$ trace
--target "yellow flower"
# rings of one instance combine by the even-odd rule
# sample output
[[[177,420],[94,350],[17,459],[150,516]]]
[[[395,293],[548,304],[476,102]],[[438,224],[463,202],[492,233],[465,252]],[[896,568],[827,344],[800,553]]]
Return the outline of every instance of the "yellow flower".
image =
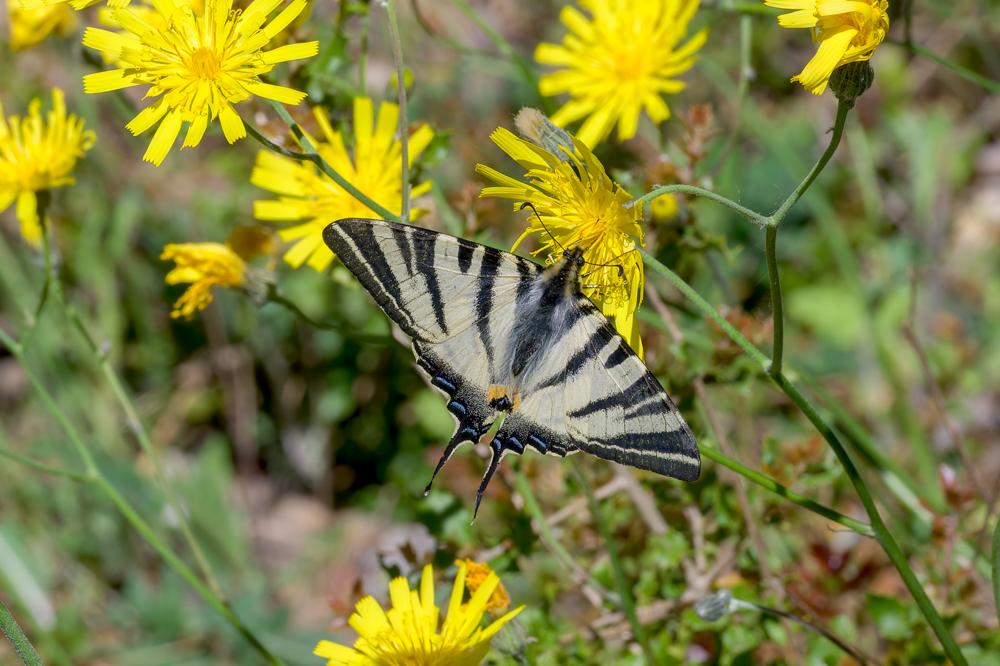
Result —
[[[482,629],[480,625],[488,600],[501,582],[492,572],[467,602],[463,603],[466,584],[466,566],[460,563],[449,601],[445,618],[439,632],[438,627],[440,614],[434,600],[433,573],[431,565],[424,566],[419,592],[411,589],[405,578],[396,578],[390,582],[391,609],[385,612],[375,599],[369,596],[359,601],[348,622],[358,635],[353,648],[327,641],[320,641],[313,653],[328,660],[327,666],[478,666],[487,653],[491,639],[508,622],[523,610],[523,606],[509,612]]]
[[[579,5],[590,13],[589,18],[575,7],[567,6],[561,12],[560,19],[570,32],[560,45],[543,43],[535,50],[535,59],[541,64],[559,67],[559,71],[544,75],[539,82],[540,93],[548,97],[568,92],[572,98],[552,116],[555,125],[563,126],[587,116],[576,137],[591,148],[607,137],[617,121],[619,142],[636,135],[641,110],[657,125],[671,115],[663,96],[683,90],[686,84],[676,79],[694,64],[694,55],[706,41],[707,33],[704,29],[682,44],[690,21],[699,6],[699,0],[579,0]]]
[[[539,234],[541,246],[533,254],[547,254],[551,260],[558,259],[567,249],[584,247],[584,260],[590,264],[583,269],[582,290],[605,314],[636,353],[643,355],[636,314],[642,300],[644,284],[643,262],[637,250],[643,243],[643,231],[640,225],[641,206],[625,207],[632,197],[609,178],[600,162],[581,141],[572,139],[575,149],[571,152],[562,144],[542,147],[519,138],[505,128],[498,128],[490,137],[496,144],[526,170],[527,184],[482,164],[476,165],[476,171],[499,185],[484,188],[479,196],[515,199],[515,210],[524,202],[532,203],[539,216],[531,215],[529,226],[514,244],[512,251],[533,232]]]
[[[12,51],[19,51],[38,44],[53,32],[66,36],[76,27],[76,17],[69,5],[62,3],[51,5],[40,5],[36,7],[25,7],[20,0],[7,0],[9,15],[10,35],[9,46]]]
[[[118,64],[120,68],[84,76],[84,90],[89,93],[101,93],[139,85],[149,85],[146,97],[159,98],[133,118],[127,127],[135,136],[159,125],[142,159],[160,165],[174,143],[185,122],[188,126],[182,147],[193,147],[199,144],[210,120],[218,119],[226,140],[232,143],[246,136],[245,126],[233,105],[255,96],[296,105],[306,97],[305,93],[260,81],[259,75],[269,72],[279,63],[314,56],[318,51],[318,41],[290,44],[265,51],[261,50],[305,8],[307,0],[293,0],[268,25],[263,25],[282,0],[254,0],[244,11],[233,10],[232,0],[206,0],[203,11],[197,11],[179,0],[158,0],[151,11],[122,8],[113,10],[114,19],[123,29],[120,33],[91,27],[84,32],[83,44],[101,52],[108,61]]]
[[[73,184],[72,172],[77,162],[95,143],[94,131],[84,129],[84,120],[72,114],[67,115],[63,92],[56,87],[52,92],[52,107],[44,121],[41,112],[41,99],[35,98],[29,105],[27,118],[12,116],[4,119],[2,103],[0,103],[0,213],[16,201],[16,214],[21,226],[21,233],[30,244],[39,245],[41,229],[37,208],[37,192]]]
[[[489,565],[469,559],[455,561],[456,566],[465,567],[466,571],[466,586],[472,595],[496,574]],[[499,583],[493,591],[486,603],[485,610],[489,612],[504,612],[510,606],[510,598],[503,584]]]
[[[184,317],[190,319],[197,311],[204,310],[213,300],[212,288],[217,286],[231,288],[243,287],[246,283],[247,268],[242,258],[227,245],[213,242],[168,244],[161,255],[161,260],[176,261],[176,266],[165,276],[165,282],[170,285],[188,283],[192,284],[175,303],[171,316],[175,318]]]
[[[322,240],[322,230],[332,221],[348,217],[379,217],[374,212],[342,188],[311,163],[293,160],[270,151],[261,150],[250,180],[256,186],[278,194],[280,198],[254,201],[254,216],[260,220],[302,223],[283,228],[279,234],[283,241],[295,241],[283,257],[294,268],[306,263],[316,270],[325,270],[335,257]],[[375,118],[372,101],[367,98],[355,98],[353,106],[353,160],[346,147],[342,134],[332,128],[326,115],[319,109],[314,109],[314,116],[324,136],[323,142],[310,138],[318,152],[329,165],[363,193],[393,213],[401,212],[401,143],[396,137],[399,114],[397,105],[386,102],[382,103]],[[432,139],[433,133],[429,126],[421,125],[409,138],[408,155],[411,165]],[[430,182],[425,182],[411,189],[411,197],[417,197],[429,190]]]
[[[813,40],[819,43],[817,53],[799,74],[792,78],[814,94],[819,95],[826,89],[831,74],[837,67],[852,62],[868,60],[885,37],[889,27],[888,5],[887,0],[864,0],[856,1],[834,0],[765,0],[765,4],[776,8],[794,10],[778,17],[779,26],[790,28],[808,28],[812,30]]]

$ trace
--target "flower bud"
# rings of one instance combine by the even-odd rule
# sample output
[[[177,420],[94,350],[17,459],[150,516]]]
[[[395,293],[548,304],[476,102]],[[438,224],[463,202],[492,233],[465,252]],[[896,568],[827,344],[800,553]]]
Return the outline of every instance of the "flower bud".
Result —
[[[871,86],[874,79],[874,72],[869,62],[865,60],[845,64],[835,69],[830,77],[829,84],[837,99],[846,104],[851,109],[854,105],[856,100]]]

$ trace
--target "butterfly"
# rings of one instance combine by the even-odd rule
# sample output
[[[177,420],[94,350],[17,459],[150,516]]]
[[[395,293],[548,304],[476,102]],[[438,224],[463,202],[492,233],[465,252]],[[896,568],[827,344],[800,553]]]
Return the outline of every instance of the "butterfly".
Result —
[[[571,248],[549,267],[475,242],[419,227],[379,220],[348,218],[330,224],[323,232],[324,241],[367,290],[386,315],[410,337],[418,367],[428,376],[431,385],[444,394],[457,426],[432,475],[426,495],[438,473],[463,442],[477,443],[501,414],[504,420],[489,444],[491,456],[477,493],[474,516],[504,454],[521,454],[529,447],[543,454],[563,456],[580,451],[689,482],[699,478],[701,461],[694,437],[670,397],[605,316],[581,291],[580,272],[585,263],[582,248]]]

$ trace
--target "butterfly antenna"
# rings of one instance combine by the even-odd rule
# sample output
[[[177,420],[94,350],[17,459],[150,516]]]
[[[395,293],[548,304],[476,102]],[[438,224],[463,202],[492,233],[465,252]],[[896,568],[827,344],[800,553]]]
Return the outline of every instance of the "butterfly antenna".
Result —
[[[580,277],[584,278],[596,272],[601,268],[606,267],[614,267],[618,269],[619,277],[624,277],[624,269],[622,264],[614,262],[637,249],[633,248],[622,253],[613,258],[612,262],[599,264],[591,262],[585,262],[591,265],[598,267],[598,268],[583,275]]]
[[[477,492],[474,510],[473,521],[474,522],[478,512],[483,495],[488,485],[498,468],[503,452],[502,444],[495,438],[490,444],[491,454],[491,458],[488,466]]]
[[[524,210],[526,208],[531,208],[531,209],[537,218],[543,228],[550,237],[560,248],[565,255],[566,249],[558,240],[547,227],[532,203],[528,201],[521,203],[520,210]]]

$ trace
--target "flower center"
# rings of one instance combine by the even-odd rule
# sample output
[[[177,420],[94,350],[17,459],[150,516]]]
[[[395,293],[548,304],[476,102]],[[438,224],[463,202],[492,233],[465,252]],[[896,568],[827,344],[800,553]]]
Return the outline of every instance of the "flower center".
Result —
[[[214,80],[218,78],[221,73],[221,63],[215,51],[207,47],[202,46],[195,50],[191,55],[188,65],[191,72],[195,77],[206,80]]]

